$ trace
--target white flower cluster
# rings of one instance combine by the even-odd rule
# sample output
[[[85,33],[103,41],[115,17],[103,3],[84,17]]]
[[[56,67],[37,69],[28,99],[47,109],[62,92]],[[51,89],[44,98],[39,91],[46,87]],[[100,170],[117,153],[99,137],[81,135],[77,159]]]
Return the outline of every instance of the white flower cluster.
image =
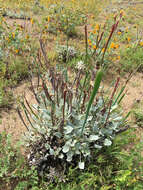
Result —
[[[76,68],[79,70],[83,70],[85,67],[84,62],[81,60],[77,63]]]
[[[76,49],[74,47],[70,46],[66,47],[68,46],[62,45],[60,46],[58,46],[57,49],[58,57],[60,61],[66,62],[68,60],[66,59],[71,59],[75,57],[77,53]]]

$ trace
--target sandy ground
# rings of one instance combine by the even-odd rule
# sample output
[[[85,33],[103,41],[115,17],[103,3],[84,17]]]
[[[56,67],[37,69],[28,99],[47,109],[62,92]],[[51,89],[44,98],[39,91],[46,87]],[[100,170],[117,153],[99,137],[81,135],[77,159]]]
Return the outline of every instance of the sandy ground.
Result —
[[[126,95],[123,100],[122,105],[125,113],[126,112],[127,113],[133,107],[136,102],[139,102],[143,100],[143,74],[141,73],[136,73],[129,82],[126,88],[127,92]],[[0,127],[0,132],[5,131],[12,134],[14,141],[20,140],[21,139],[21,135],[26,131],[26,129],[20,119],[17,112],[16,113],[15,107],[9,111],[7,111],[3,110],[1,113],[1,118],[2,116]],[[34,97],[32,93],[29,88],[30,86],[31,85],[27,82],[25,82],[14,89],[13,88],[13,92],[15,96],[15,98],[24,93],[25,93],[27,98],[30,103],[34,103]],[[31,25],[30,21],[28,21],[17,19],[16,20],[7,18],[6,20],[12,27],[14,23],[15,22],[23,27],[26,31],[31,32]],[[135,1],[127,1],[123,4],[131,3],[135,3]],[[124,5],[120,3],[118,3],[118,5],[122,6]],[[122,83],[126,80],[124,79],[120,82]],[[119,1],[122,2],[124,1]],[[132,4],[130,5],[133,6]]]
[[[1,117],[0,132],[5,131],[7,133],[12,135],[14,141],[20,140],[21,139],[21,135],[27,130],[25,126],[23,124],[16,110],[17,102],[15,101],[14,105],[12,109],[8,111],[4,110],[1,113]],[[28,82],[24,82],[24,83],[20,85],[13,90],[13,92],[16,101],[21,95],[22,96],[24,93],[27,99],[30,104],[34,104],[35,103],[35,99],[33,94],[31,90],[30,89],[30,83]],[[35,81],[36,83],[36,79],[33,79],[33,85]]]

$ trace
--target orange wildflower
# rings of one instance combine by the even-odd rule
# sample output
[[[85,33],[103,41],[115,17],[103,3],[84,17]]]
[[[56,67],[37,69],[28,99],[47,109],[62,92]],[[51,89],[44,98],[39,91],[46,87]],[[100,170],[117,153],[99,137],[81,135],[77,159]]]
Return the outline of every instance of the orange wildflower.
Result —
[[[17,49],[16,48],[15,53],[19,53],[19,50]]]
[[[95,30],[93,30],[93,34],[96,34],[97,31]]]
[[[103,54],[105,52],[105,48],[103,48],[102,50]]]
[[[117,43],[114,48],[117,49],[119,48],[119,45]]]
[[[119,45],[114,43],[113,41],[110,46],[111,49],[115,49],[119,48]]]
[[[115,46],[116,45],[112,42],[110,46],[111,49],[112,47],[112,50]]]
[[[97,48],[96,45],[93,45],[93,49],[96,49]]]
[[[48,22],[50,22],[50,16],[48,16],[47,20],[48,18]]]
[[[127,41],[130,42],[131,40],[131,38],[129,37],[127,37]]]

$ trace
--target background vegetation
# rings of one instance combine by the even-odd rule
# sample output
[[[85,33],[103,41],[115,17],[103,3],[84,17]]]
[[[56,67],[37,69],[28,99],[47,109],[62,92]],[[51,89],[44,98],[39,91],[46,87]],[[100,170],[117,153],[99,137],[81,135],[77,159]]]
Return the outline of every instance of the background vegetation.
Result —
[[[16,95],[14,89],[27,81],[31,81],[33,85],[29,88],[29,92],[33,91],[36,99],[40,98],[39,92],[45,92],[40,105],[43,110],[43,103],[47,106],[44,101],[49,99],[48,91],[51,90],[47,81],[47,72],[49,68],[53,68],[57,71],[54,80],[58,79],[58,74],[62,72],[65,84],[70,85],[75,76],[75,83],[78,87],[75,92],[79,103],[81,107],[80,113],[91,116],[90,109],[90,102],[86,101],[88,96],[93,104],[93,100],[98,90],[105,103],[106,110],[109,114],[111,108],[115,103],[119,103],[127,93],[124,89],[132,75],[136,73],[142,73],[143,69],[142,56],[143,49],[142,28],[143,24],[141,18],[142,5],[140,0],[127,4],[123,1],[119,2],[115,0],[109,1],[89,0],[91,1],[81,0],[60,1],[58,0],[0,0],[0,107],[0,111],[1,119],[3,119],[3,110],[16,109],[20,102],[23,108],[23,112],[19,109],[19,114],[25,126],[29,128],[27,121],[30,117],[30,125],[31,123],[31,115],[35,113],[25,96],[19,98],[22,94]],[[131,115],[127,124],[123,122],[126,127],[130,126],[128,130],[117,134],[113,140],[110,134],[110,140],[106,144],[102,138],[105,146],[99,151],[92,151],[92,161],[86,161],[86,166],[83,171],[83,163],[80,159],[80,170],[77,165],[69,164],[67,172],[61,182],[55,172],[50,171],[51,177],[47,176],[49,171],[47,171],[40,177],[36,165],[30,163],[31,156],[29,152],[35,144],[32,138],[45,133],[42,131],[34,132],[28,148],[23,148],[23,141],[14,147],[13,137],[5,132],[0,132],[0,189],[24,190],[67,189],[77,190],[81,189],[122,190],[126,189],[133,190],[143,190],[143,184],[142,131],[143,121],[143,117],[142,94],[133,103],[131,110]],[[99,82],[100,88],[97,81],[94,83],[99,68],[104,68],[103,83]],[[59,116],[55,116],[54,120],[59,122],[63,115],[63,107],[66,95],[61,95],[60,99],[62,102]],[[45,118],[54,111],[45,114],[38,111],[36,113],[40,120],[42,114],[44,126]],[[81,121],[86,121],[81,124],[81,128],[91,124],[89,120],[84,116]],[[118,75],[123,86],[116,90],[117,81],[115,81]],[[71,128],[65,129],[65,136],[72,133]],[[116,110],[116,117],[121,112],[122,104]],[[62,148],[66,137],[62,137],[59,144]],[[98,113],[101,117],[104,111],[103,106],[101,111],[101,107]],[[125,121],[128,114],[122,113],[124,119],[120,121]],[[54,140],[51,138],[50,144],[52,149]],[[37,86],[32,82],[36,77]],[[38,150],[34,159],[37,159],[39,153]],[[54,136],[56,131],[49,133]],[[26,117],[21,116],[26,112]],[[85,82],[82,76],[86,76]],[[62,88],[64,94],[66,88]],[[77,79],[74,73],[80,78]],[[141,87],[134,83],[134,86]],[[75,90],[73,85],[72,93]],[[52,98],[54,94],[49,94]],[[95,136],[88,131],[91,136]],[[92,145],[89,142],[91,150]],[[69,154],[68,150],[65,154]],[[109,81],[108,84],[104,81]],[[51,92],[56,94],[56,91]]]

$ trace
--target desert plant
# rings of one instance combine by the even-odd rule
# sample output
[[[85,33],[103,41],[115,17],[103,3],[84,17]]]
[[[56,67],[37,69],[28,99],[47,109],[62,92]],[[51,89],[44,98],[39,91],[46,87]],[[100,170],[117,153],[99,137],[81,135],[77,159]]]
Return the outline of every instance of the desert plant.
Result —
[[[74,167],[78,165],[79,169],[84,169],[86,162],[90,162],[92,159],[93,152],[98,151],[104,147],[107,147],[111,145],[114,138],[117,134],[127,129],[127,127],[123,127],[129,114],[124,118],[118,109],[118,105],[121,101],[124,95],[123,93],[125,86],[117,93],[117,89],[119,84],[120,78],[117,79],[111,96],[105,99],[102,91],[97,94],[101,86],[101,82],[104,72],[104,59],[107,48],[112,36],[118,25],[119,20],[114,22],[104,47],[104,51],[101,55],[100,65],[101,69],[97,69],[95,76],[95,81],[93,85],[90,85],[91,79],[91,72],[85,67],[88,63],[89,57],[87,33],[87,28],[85,25],[85,53],[84,60],[77,63],[77,68],[73,70],[71,75],[66,67],[63,70],[50,66],[42,40],[40,40],[41,51],[47,68],[44,74],[39,73],[37,91],[36,91],[32,84],[32,90],[36,98],[37,104],[31,106],[25,97],[21,102],[21,106],[30,125],[28,125],[18,108],[18,112],[20,117],[28,131],[26,138],[31,151],[29,157],[29,161],[31,165],[36,165],[41,176],[43,172],[49,170],[48,177],[54,178],[51,172],[52,170],[59,179],[62,170],[64,175],[66,169],[70,164]],[[42,66],[42,60],[39,55],[38,59]],[[78,67],[79,63],[82,63],[83,67]],[[36,68],[40,68],[38,64]]]
[[[86,86],[83,81],[83,77],[80,69],[72,83],[70,80],[66,81],[65,72],[64,74],[58,73],[52,69],[43,76],[40,75],[42,86],[40,91],[36,93],[33,87],[33,90],[38,104],[31,106],[25,96],[23,102],[21,104],[30,125],[26,124],[19,109],[18,112],[22,120],[28,131],[26,135],[26,139],[31,150],[29,157],[30,164],[38,166],[38,170],[40,175],[48,169],[53,170],[56,176],[56,170],[58,167],[59,171],[65,170],[68,165],[78,165],[80,169],[84,169],[85,163],[92,159],[93,152],[102,149],[102,147],[110,146],[115,136],[119,133],[127,129],[127,127],[123,128],[126,118],[124,118],[116,111],[118,106],[119,96],[115,99],[115,94],[119,82],[119,78],[116,83],[112,94],[108,102],[105,102],[103,96],[99,95],[94,100],[100,85],[103,73],[103,71],[99,70],[96,77],[94,87],[85,88]],[[51,173],[47,176],[51,178]],[[56,169],[53,167],[56,165]],[[59,177],[61,174],[58,174]]]

